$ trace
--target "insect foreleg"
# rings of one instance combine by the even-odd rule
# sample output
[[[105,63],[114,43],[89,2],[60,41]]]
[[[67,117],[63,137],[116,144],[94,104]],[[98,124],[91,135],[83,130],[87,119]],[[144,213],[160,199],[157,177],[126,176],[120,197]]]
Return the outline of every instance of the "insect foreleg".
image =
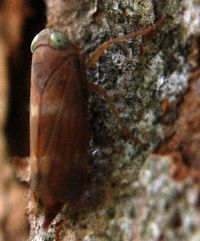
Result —
[[[148,35],[152,33],[163,23],[166,18],[162,18],[157,22],[147,27],[142,30],[136,31],[137,32],[132,32],[128,34],[116,37],[105,42],[98,47],[92,55],[86,62],[85,67],[86,65],[86,69],[90,69],[99,59],[103,54],[105,50],[114,45],[116,45],[122,42],[130,40],[135,38],[139,36],[144,36]]]

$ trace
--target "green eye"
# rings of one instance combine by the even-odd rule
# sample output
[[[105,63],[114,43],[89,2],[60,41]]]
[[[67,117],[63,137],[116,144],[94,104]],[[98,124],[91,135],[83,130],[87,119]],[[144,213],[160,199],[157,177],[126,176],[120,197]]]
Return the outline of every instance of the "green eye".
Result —
[[[33,53],[37,46],[39,41],[39,34],[37,34],[33,39],[31,45],[31,47],[30,48],[32,53]]]
[[[59,32],[54,32],[52,33],[51,33],[50,37],[51,43],[54,48],[56,48],[60,49],[66,47],[66,46],[69,42],[69,40],[63,33]]]

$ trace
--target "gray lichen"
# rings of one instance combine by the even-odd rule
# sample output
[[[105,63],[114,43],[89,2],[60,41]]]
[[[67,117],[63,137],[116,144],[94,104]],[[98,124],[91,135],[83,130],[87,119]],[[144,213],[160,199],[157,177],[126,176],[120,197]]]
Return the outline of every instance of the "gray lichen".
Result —
[[[158,240],[162,237],[166,240],[171,240],[175,241],[182,240],[198,240],[200,236],[199,230],[200,220],[198,209],[199,190],[197,185],[189,178],[184,181],[176,182],[171,176],[170,171],[173,161],[170,157],[156,156],[151,156],[146,162],[141,170],[137,185],[140,187],[140,191],[134,199],[135,207],[138,225],[140,227],[138,231],[142,237],[141,240],[147,240],[151,241]]]

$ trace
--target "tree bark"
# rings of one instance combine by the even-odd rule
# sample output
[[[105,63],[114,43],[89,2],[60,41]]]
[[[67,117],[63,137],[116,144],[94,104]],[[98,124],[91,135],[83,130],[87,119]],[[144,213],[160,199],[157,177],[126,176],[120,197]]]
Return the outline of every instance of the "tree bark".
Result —
[[[151,0],[119,1],[108,0],[104,1],[96,0],[47,0],[47,27],[66,33],[69,37],[85,53],[86,59],[102,43],[109,39],[134,31],[140,30],[164,17],[166,21],[150,36],[137,38],[112,47],[106,51],[94,68],[87,72],[88,83],[98,83],[107,91],[127,128],[139,138],[144,145],[134,144],[130,139],[123,136],[118,122],[101,97],[95,94],[90,96],[89,111],[89,119],[91,135],[90,148],[89,152],[91,156],[88,188],[85,193],[85,202],[81,209],[68,211],[67,205],[58,215],[47,231],[42,230],[42,222],[40,210],[38,210],[40,218],[31,217],[31,231],[30,240],[90,240],[137,241],[180,240],[184,241],[200,239],[199,192],[199,146],[200,142],[199,105],[199,46],[198,39],[200,19],[199,1],[155,1]],[[63,220],[62,224],[58,226],[58,220]]]

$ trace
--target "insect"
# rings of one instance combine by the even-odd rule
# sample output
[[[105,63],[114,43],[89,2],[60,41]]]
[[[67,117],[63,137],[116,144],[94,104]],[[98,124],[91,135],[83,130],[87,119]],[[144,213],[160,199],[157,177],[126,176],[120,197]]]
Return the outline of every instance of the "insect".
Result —
[[[89,60],[85,64],[83,56],[78,48],[73,44],[70,41],[64,33],[54,31],[53,29],[43,29],[33,40],[31,46],[31,50],[33,54],[32,59],[31,79],[30,118],[31,168],[31,188],[34,195],[42,206],[45,216],[44,227],[48,226],[62,206],[66,202],[72,205],[76,205],[80,200],[85,189],[88,169],[88,145],[89,141],[88,128],[88,91],[94,91],[100,93],[104,98],[116,116],[119,121],[123,131],[128,132],[111,101],[103,89],[97,85],[93,84],[88,85],[86,78],[85,71],[93,66],[106,49],[113,45],[142,35],[143,36],[153,32],[161,23],[161,21],[156,24],[148,27],[141,31],[135,32],[109,40],[101,45],[97,49]],[[135,142],[139,142],[138,138],[133,137]]]

